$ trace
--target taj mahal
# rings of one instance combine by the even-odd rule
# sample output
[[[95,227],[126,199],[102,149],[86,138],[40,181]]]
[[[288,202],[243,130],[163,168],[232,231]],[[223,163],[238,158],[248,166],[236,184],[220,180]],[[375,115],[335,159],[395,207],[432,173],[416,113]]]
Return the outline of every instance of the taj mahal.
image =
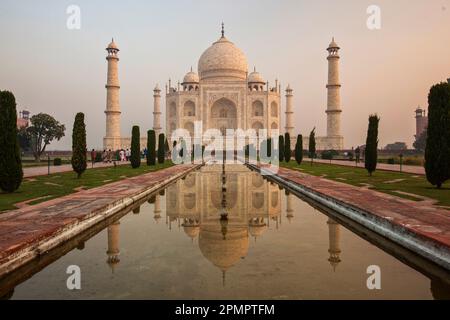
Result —
[[[285,90],[284,132],[281,128],[282,104],[282,86],[276,79],[271,86],[255,68],[249,73],[246,55],[225,36],[224,28],[222,23],[221,35],[199,58],[197,72],[190,70],[184,77],[182,82],[174,85],[170,79],[165,87],[165,129],[162,129],[161,90],[157,84],[153,91],[153,128],[157,136],[164,132],[169,140],[174,130],[181,128],[187,130],[194,138],[194,123],[201,123],[202,130],[217,129],[224,135],[227,129],[254,129],[257,135],[260,129],[267,129],[267,135],[289,133],[293,140],[301,131],[294,125],[294,113],[295,109],[293,98],[293,89],[288,85]],[[340,129],[340,116],[342,111],[340,106],[339,55],[339,47],[333,38],[327,49],[328,58],[327,109],[327,136],[316,137],[316,146],[318,150],[343,150],[344,144]],[[107,93],[106,106],[106,132],[103,142],[104,149],[116,150],[130,148],[131,137],[121,137],[120,124],[121,111],[119,97],[118,55],[119,49],[113,39],[106,49],[107,53],[108,71],[106,89]],[[309,139],[308,135],[310,128],[303,133],[303,146],[307,148]],[[141,149],[146,147],[146,137],[141,137]]]

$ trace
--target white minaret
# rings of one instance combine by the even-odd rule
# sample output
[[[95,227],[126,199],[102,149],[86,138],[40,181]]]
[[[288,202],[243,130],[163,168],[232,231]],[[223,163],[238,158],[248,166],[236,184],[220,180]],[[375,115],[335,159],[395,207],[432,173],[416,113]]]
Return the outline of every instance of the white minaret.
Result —
[[[160,104],[161,96],[160,94],[161,90],[160,90],[158,85],[156,85],[156,86],[153,91],[154,91],[154,96],[153,94],[154,99],[153,124],[153,129],[155,132],[156,139],[158,139],[159,135],[161,132],[161,109]]]
[[[340,57],[338,53],[340,48],[335,42],[333,37],[332,41],[327,49],[328,53],[329,53],[327,58],[328,62],[328,82],[326,86],[328,92],[327,95],[327,137],[331,148],[339,150],[343,149],[343,137],[341,136],[340,125],[340,115],[342,111],[340,107],[340,91],[341,85],[339,79],[339,61]]]
[[[290,137],[292,138],[294,133],[293,130],[294,130],[293,121],[293,93],[292,95],[293,90],[289,87],[291,86],[289,84],[286,89],[286,105],[285,118],[286,122],[285,127],[285,132],[289,133]]]
[[[120,112],[119,93],[120,87],[118,77],[118,60],[119,62],[118,54],[119,50],[113,39],[106,49],[108,53],[106,60],[108,61],[107,82],[106,86],[107,94],[105,115],[106,113],[106,134],[103,141],[104,149],[116,150],[121,148],[120,125],[120,118],[121,110]]]

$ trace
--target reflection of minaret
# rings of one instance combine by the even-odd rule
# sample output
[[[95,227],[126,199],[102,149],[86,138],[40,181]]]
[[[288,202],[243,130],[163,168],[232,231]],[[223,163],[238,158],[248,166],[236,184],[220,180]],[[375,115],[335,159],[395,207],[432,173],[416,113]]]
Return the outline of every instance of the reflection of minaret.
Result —
[[[121,222],[117,221],[116,222],[110,225],[107,230],[108,238],[108,249],[106,253],[107,253],[108,257],[107,262],[110,266],[113,272],[114,272],[115,267],[120,261],[119,256],[120,252],[119,245],[119,239],[120,223]]]
[[[292,195],[289,193],[287,193],[286,198],[286,216],[289,222],[289,224],[294,216],[293,214],[292,203]]]
[[[157,222],[159,222],[160,217],[161,219],[160,211],[161,213],[160,202],[160,196],[158,193],[155,197],[154,206],[154,220]]]
[[[340,247],[340,225],[336,222],[330,218],[329,218],[327,222],[329,231],[329,249],[328,251],[330,255],[328,260],[333,268],[333,270],[335,270],[337,266],[341,261],[339,256],[341,252]]]

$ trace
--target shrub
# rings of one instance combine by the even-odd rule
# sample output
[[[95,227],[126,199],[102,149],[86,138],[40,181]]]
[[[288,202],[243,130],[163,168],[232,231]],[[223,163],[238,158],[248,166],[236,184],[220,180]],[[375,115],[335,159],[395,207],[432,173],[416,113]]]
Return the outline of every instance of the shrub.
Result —
[[[377,157],[378,135],[378,127],[380,118],[376,115],[369,115],[369,122],[366,141],[365,156],[365,167],[368,172],[371,177],[374,170],[376,170],[377,162]]]
[[[86,132],[84,120],[84,114],[79,111],[75,117],[73,128],[72,139],[72,157],[71,162],[73,170],[77,173],[77,177],[80,178],[82,174],[86,169],[87,165],[86,135]]]
[[[299,134],[297,137],[297,141],[295,147],[295,159],[297,163],[298,164],[300,165],[302,161],[303,157],[303,140],[302,135]]]
[[[158,152],[157,150],[158,163],[164,163],[165,157],[165,137],[163,133],[160,133],[158,139]]]
[[[278,148],[278,157],[280,162],[284,161],[284,154],[285,150],[284,143],[284,139],[283,135],[279,135]]]
[[[20,153],[20,149],[17,134],[17,118],[16,103],[14,95],[8,91],[0,91],[0,189],[6,192],[12,192],[18,189],[23,179],[23,173]]]
[[[58,166],[62,165],[62,162],[61,158],[56,158],[53,160],[53,164],[54,166]]]
[[[284,142],[284,158],[287,163],[290,161],[292,154],[291,147],[291,143],[290,136],[288,132],[285,133]]]
[[[131,147],[131,155],[130,160],[132,168],[137,168],[139,167],[141,163],[140,150],[140,131],[139,126],[133,126],[132,130]]]
[[[155,165],[156,161],[156,135],[154,130],[148,130],[147,135],[147,165]]]
[[[428,97],[428,120],[427,135],[425,151],[425,168],[427,180],[432,184],[440,188],[445,181],[450,178],[450,84],[446,83],[441,83],[431,87]]]

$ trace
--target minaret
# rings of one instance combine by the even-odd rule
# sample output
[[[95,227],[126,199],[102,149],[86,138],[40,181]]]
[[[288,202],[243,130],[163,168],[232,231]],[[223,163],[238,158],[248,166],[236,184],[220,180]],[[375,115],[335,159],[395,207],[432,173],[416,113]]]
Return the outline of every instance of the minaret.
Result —
[[[161,91],[158,85],[156,85],[156,86],[153,91],[154,91],[154,96],[153,94],[154,99],[153,124],[153,129],[155,132],[155,136],[158,137],[161,132],[161,109],[160,105],[161,97],[160,93]]]
[[[335,42],[333,37],[332,41],[327,49],[328,53],[329,53],[327,58],[328,62],[328,82],[326,86],[328,92],[327,95],[327,137],[332,145],[328,147],[339,150],[343,149],[343,137],[341,136],[340,125],[340,115],[342,111],[340,107],[340,91],[341,85],[339,79],[339,61],[340,57],[338,53],[340,48]]]
[[[292,199],[293,200],[292,196],[289,192],[286,196],[286,216],[289,222],[289,224],[294,216],[293,213]]]
[[[118,150],[121,146],[120,127],[120,114],[119,91],[120,89],[118,77],[118,60],[119,62],[118,54],[119,50],[113,39],[106,49],[108,54],[106,58],[108,62],[107,80],[106,89],[107,91],[106,108],[105,112],[106,116],[106,134],[103,141],[104,149]]]
[[[161,217],[160,213],[161,213],[160,199],[160,195],[158,193],[155,197],[154,208],[154,219],[157,223]]]
[[[290,84],[286,89],[286,105],[285,118],[286,116],[285,132],[289,133],[290,137],[292,138],[294,133],[293,130],[294,130],[293,121],[293,93],[292,95],[293,90],[290,88]]]
[[[329,258],[328,260],[333,268],[334,272],[337,266],[341,261],[339,256],[341,252],[340,247],[340,225],[336,222],[330,218],[329,218],[327,222],[329,231]]]
[[[120,262],[119,256],[120,252],[119,245],[119,239],[120,223],[121,222],[117,221],[116,222],[112,224],[107,228],[108,242],[108,248],[107,253],[106,251],[108,257],[107,262],[110,266],[113,272],[114,272],[115,266],[116,265]]]

